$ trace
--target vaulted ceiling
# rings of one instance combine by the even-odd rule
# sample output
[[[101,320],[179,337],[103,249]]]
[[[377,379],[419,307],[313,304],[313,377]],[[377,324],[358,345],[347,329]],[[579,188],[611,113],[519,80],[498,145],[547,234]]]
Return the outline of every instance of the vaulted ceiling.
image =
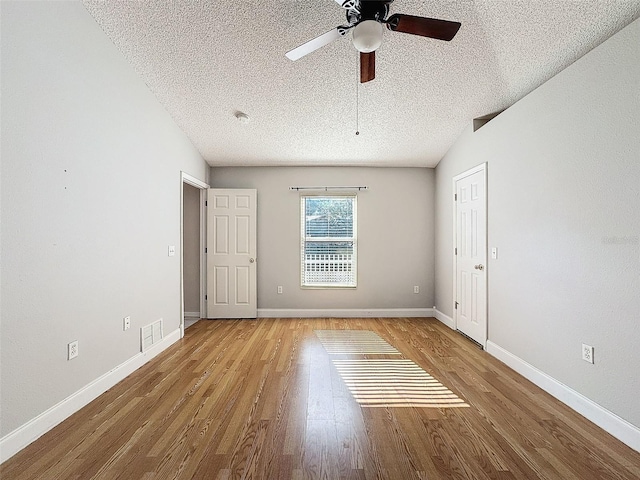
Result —
[[[505,109],[640,16],[640,0],[395,0],[391,5],[390,12],[459,21],[463,25],[451,43],[385,30],[383,43],[376,53],[376,79],[361,85],[358,80],[358,55],[348,35],[294,62],[284,57],[287,51],[345,22],[345,11],[333,0],[191,0],[105,1],[83,0],[87,9],[211,166],[296,165],[435,166],[472,119]],[[237,111],[249,115],[249,123],[238,122]]]

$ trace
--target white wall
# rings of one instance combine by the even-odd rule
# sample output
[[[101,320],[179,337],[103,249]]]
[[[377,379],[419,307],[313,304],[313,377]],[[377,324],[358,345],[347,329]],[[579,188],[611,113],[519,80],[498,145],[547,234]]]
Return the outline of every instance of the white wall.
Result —
[[[466,130],[436,168],[436,306],[446,314],[452,316],[452,177],[479,163],[488,162],[488,247],[498,247],[498,260],[488,260],[489,340],[631,423],[640,427],[640,356],[637,351],[640,340],[640,52],[640,21],[636,21],[477,131]],[[581,342],[595,346],[595,365],[581,361]]]
[[[434,173],[433,169],[406,168],[304,167],[246,168],[211,168],[211,187],[228,188],[256,188],[258,193],[258,309],[372,309],[431,308],[433,299]],[[358,289],[300,289],[300,193],[288,190],[290,186],[368,186],[369,190],[358,193]],[[420,294],[413,294],[413,285],[420,286]],[[277,295],[277,285],[283,285],[283,294]]]
[[[205,181],[208,168],[197,152],[79,2],[2,2],[2,62],[1,315],[2,412],[0,433],[3,437],[141,351],[139,327],[163,317],[166,333],[178,330],[180,319],[180,253],[168,258],[167,245],[180,245],[180,214],[181,170]],[[67,342],[79,340],[79,357],[67,362]],[[130,314],[133,327],[124,333],[121,319]]]

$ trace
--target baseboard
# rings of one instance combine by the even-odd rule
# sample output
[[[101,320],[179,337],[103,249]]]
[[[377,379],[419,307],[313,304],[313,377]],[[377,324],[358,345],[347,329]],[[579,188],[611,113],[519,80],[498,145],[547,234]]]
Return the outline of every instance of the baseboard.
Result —
[[[395,309],[258,309],[258,318],[360,318],[411,317],[433,317],[433,308],[397,308]]]
[[[187,319],[198,319],[198,320],[202,318],[200,314],[200,312],[184,312],[184,318]]]
[[[143,353],[139,353],[88,384],[65,399],[0,439],[0,463],[5,461],[73,414],[142,366],[175,342],[180,339],[180,329],[176,329]]]
[[[640,429],[586,397],[521,359],[493,342],[487,341],[487,352],[562,402],[636,451],[640,452]]]
[[[455,330],[455,323],[453,319],[440,311],[436,309],[432,309],[434,310],[434,317],[448,327],[454,330]]]

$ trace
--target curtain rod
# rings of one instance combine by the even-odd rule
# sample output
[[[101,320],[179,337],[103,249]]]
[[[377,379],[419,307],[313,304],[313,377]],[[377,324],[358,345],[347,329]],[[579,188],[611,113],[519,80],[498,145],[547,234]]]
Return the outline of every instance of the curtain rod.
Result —
[[[337,190],[356,190],[360,191],[362,190],[366,190],[369,188],[366,186],[327,186],[321,187],[323,186],[311,187],[296,187],[293,186],[288,189],[293,191],[310,190],[320,190],[324,191]]]

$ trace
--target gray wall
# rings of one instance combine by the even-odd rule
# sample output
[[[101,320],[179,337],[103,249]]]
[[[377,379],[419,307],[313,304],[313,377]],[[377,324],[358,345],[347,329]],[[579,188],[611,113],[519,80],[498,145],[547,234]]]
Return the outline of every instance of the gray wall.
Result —
[[[200,312],[200,189],[184,183],[183,189],[184,193],[183,198],[183,267],[184,311],[187,313]]]
[[[228,188],[256,188],[258,193],[258,308],[281,309],[326,309],[429,308],[433,306],[434,173],[433,169],[403,168],[313,167],[279,167],[261,168],[211,168],[211,187]],[[289,186],[341,186],[368,186],[369,190],[358,193],[358,289],[300,289],[300,194],[289,190]],[[420,294],[413,294],[413,285],[420,285]],[[277,285],[283,285],[283,294],[277,294]]]
[[[635,425],[640,426],[638,395],[640,388],[638,344],[640,340],[640,47],[640,21],[636,21],[476,132],[467,129],[436,168],[436,306],[447,315],[452,316],[452,177],[482,162],[488,162],[488,247],[498,247],[498,260],[488,260],[489,340],[495,343]],[[581,342],[595,346],[595,366],[581,360]]]
[[[2,393],[1,436],[11,431],[140,352],[140,327],[163,317],[167,333],[180,327],[180,251],[172,258],[167,256],[167,245],[180,246],[180,170],[206,181],[207,167],[193,147],[79,2],[2,2],[2,15],[1,274],[1,389]],[[79,340],[79,357],[67,362],[67,342]],[[122,318],[131,315],[132,329],[123,332]]]

